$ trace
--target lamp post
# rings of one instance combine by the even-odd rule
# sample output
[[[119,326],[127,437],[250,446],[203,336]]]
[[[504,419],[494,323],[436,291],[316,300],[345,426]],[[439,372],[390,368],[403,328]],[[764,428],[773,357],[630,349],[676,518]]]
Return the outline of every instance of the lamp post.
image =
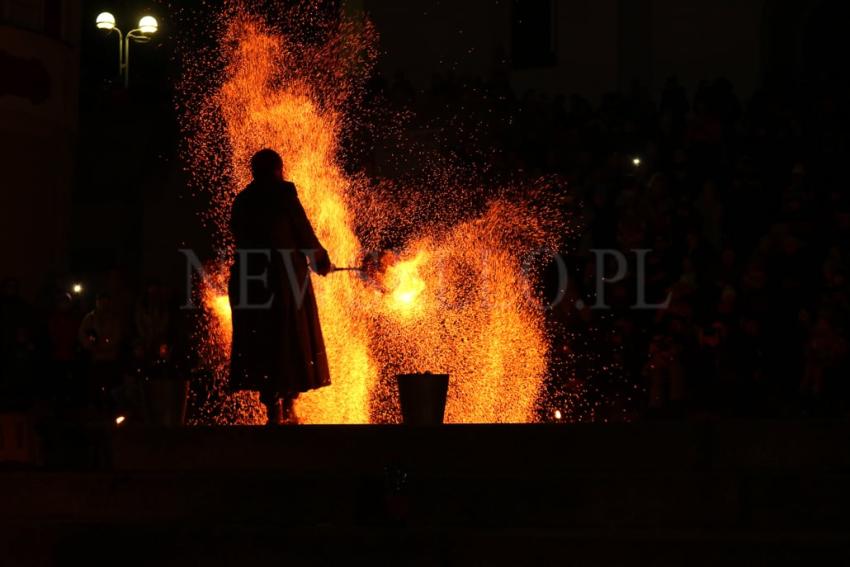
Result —
[[[118,34],[119,42],[119,75],[123,75],[125,88],[129,87],[129,66],[130,40],[140,43],[145,43],[151,40],[150,36],[158,30],[158,21],[152,16],[145,16],[140,19],[137,27],[124,34],[116,26],[116,21],[114,16],[108,12],[101,12],[96,19],[96,27],[110,32],[114,31]]]

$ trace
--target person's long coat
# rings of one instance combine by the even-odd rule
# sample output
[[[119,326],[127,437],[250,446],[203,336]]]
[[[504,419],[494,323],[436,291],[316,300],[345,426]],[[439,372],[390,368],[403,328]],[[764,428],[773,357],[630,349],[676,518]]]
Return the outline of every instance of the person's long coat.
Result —
[[[312,254],[311,264],[325,274],[330,267],[327,254],[319,242],[298,198],[294,184],[280,181],[253,181],[235,198],[231,213],[231,226],[236,248],[229,281],[229,296],[232,312],[233,330],[229,387],[233,390],[254,390],[283,397],[328,385],[330,381],[327,358],[321,330],[318,311],[307,264],[307,254]]]

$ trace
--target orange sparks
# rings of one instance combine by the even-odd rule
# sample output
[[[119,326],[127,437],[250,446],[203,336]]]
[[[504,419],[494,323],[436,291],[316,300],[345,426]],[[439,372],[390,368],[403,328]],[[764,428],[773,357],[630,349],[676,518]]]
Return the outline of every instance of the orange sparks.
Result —
[[[429,204],[423,203],[416,212],[420,227],[378,277],[378,286],[348,271],[313,278],[330,365],[332,386],[299,396],[296,410],[304,423],[358,423],[399,421],[394,379],[397,373],[428,371],[451,374],[446,414],[448,422],[531,422],[547,367],[549,345],[542,310],[531,280],[521,269],[519,254],[549,237],[533,233],[533,213],[519,205],[495,198],[477,218],[459,218],[449,229],[429,222]],[[228,251],[227,219],[232,198],[249,181],[248,160],[258,148],[271,147],[283,156],[286,177],[295,183],[306,212],[335,265],[357,266],[368,246],[358,236],[354,221],[378,230],[397,226],[393,211],[352,197],[366,186],[365,175],[353,177],[344,172],[338,162],[340,133],[348,126],[343,103],[359,90],[374,58],[375,35],[368,24],[341,22],[320,45],[285,35],[242,7],[225,15],[222,31],[224,70],[219,82],[204,90],[192,82],[210,81],[203,66],[190,68],[184,82],[193,85],[194,106],[188,104],[183,119],[190,137],[187,150],[199,166],[195,185],[211,192],[213,205],[207,216],[218,227],[221,249]],[[201,292],[207,318],[199,334],[219,381],[225,380],[231,325],[224,278],[229,266],[223,261],[212,268]],[[219,411],[233,421],[248,423],[263,421],[255,395],[229,397],[230,408]]]

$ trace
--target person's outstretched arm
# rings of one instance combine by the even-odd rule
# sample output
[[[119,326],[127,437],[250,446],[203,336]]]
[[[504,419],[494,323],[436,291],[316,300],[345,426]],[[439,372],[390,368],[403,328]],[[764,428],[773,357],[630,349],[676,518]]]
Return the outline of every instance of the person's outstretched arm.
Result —
[[[313,269],[318,274],[323,276],[328,274],[331,270],[331,263],[327,252],[320,242],[298,197],[293,184],[291,209],[293,221],[295,225],[295,231],[299,249],[303,251],[307,254]]]

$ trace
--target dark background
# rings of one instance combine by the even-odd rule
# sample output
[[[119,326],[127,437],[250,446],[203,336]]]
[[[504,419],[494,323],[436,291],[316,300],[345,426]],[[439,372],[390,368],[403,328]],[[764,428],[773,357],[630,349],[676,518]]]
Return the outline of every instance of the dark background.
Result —
[[[770,383],[770,397],[793,398],[811,365],[837,373],[846,368],[846,200],[842,183],[847,156],[843,30],[848,10],[846,2],[767,2],[643,0],[470,0],[465,2],[353,0],[329,7],[372,19],[380,35],[380,54],[368,95],[374,104],[416,115],[404,133],[412,143],[439,139],[443,149],[469,160],[482,158],[471,146],[486,146],[494,168],[532,178],[554,173],[569,187],[579,238],[564,243],[577,296],[551,316],[576,334],[556,343],[576,381],[558,395],[588,387],[599,365],[594,348],[612,352],[625,381],[603,386],[605,399],[630,399],[629,389],[653,372],[653,356],[670,357],[664,345],[674,345],[687,360],[688,388],[710,406],[725,386],[716,380],[734,367],[747,375],[739,403],[746,406],[757,376],[784,376]],[[55,290],[83,283],[82,309],[103,289],[123,298],[128,311],[143,282],[158,277],[177,294],[185,285],[185,263],[177,248],[193,248],[203,257],[211,253],[210,233],[197,218],[205,199],[188,194],[185,169],[194,165],[181,162],[174,87],[181,68],[178,39],[190,33],[203,45],[206,2],[95,2],[3,0],[2,4],[2,152],[2,275],[19,279],[22,299],[47,312]],[[671,312],[661,316],[615,310],[604,316],[571,308],[576,297],[593,303],[593,247],[650,248],[657,252],[649,274],[655,299],[670,289],[684,289]],[[132,45],[130,89],[117,80],[117,37],[94,28],[95,17],[102,9],[111,11],[125,31],[145,13],[156,15],[160,28],[150,43]],[[377,137],[350,167],[364,169],[375,179],[392,179],[404,174]],[[721,351],[708,344],[721,326],[740,339]],[[611,294],[628,304],[630,280]],[[721,304],[726,290],[734,292],[736,307]],[[451,133],[476,131],[475,141]]]
[[[188,198],[176,153],[177,133],[172,84],[180,69],[175,59],[177,29],[173,28],[175,3],[120,0],[101,2],[3,0],[2,7],[4,63],[14,71],[4,73],[0,111],[3,115],[3,241],[18,243],[4,248],[3,273],[23,279],[29,298],[52,275],[91,279],[115,267],[172,278],[180,271],[175,247],[201,238],[193,212],[200,207]],[[362,0],[344,3],[346,11],[369,13],[381,35],[380,72],[389,79],[402,75],[417,91],[429,88],[435,74],[485,78],[496,72],[504,73],[517,97],[531,90],[549,96],[577,93],[596,103],[605,93],[628,90],[633,78],[639,78],[649,94],[658,97],[668,76],[675,74],[692,94],[700,81],[722,75],[730,79],[738,96],[746,99],[769,80],[803,82],[840,77],[841,30],[848,11],[843,2],[774,2],[572,1],[474,0],[462,3],[432,0],[400,3]],[[95,16],[104,9],[112,12],[125,30],[147,12],[156,16],[161,27],[151,43],[131,46],[131,89],[125,92],[117,79],[117,38],[94,27]],[[184,9],[200,3],[181,2]]]

